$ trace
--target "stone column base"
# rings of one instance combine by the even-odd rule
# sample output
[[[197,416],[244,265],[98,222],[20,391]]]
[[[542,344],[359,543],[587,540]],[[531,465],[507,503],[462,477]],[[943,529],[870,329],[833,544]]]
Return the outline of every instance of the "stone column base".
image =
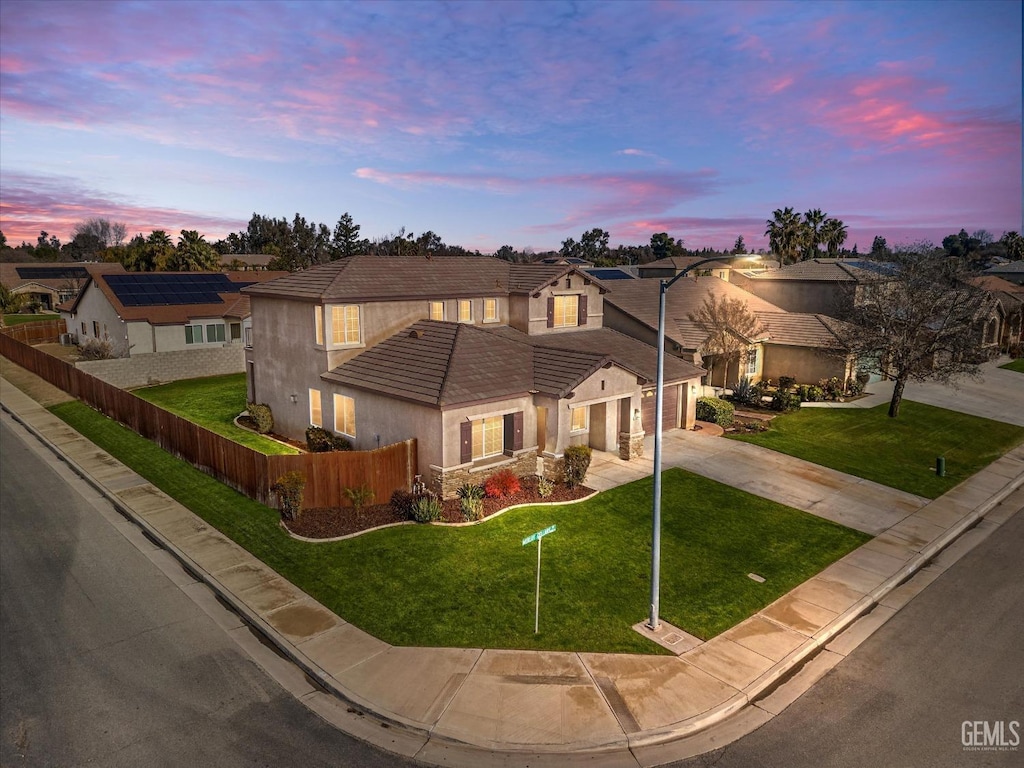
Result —
[[[643,444],[645,433],[641,431],[630,433],[619,433],[618,438],[618,442],[619,456],[622,460],[627,461],[638,459],[643,457]]]

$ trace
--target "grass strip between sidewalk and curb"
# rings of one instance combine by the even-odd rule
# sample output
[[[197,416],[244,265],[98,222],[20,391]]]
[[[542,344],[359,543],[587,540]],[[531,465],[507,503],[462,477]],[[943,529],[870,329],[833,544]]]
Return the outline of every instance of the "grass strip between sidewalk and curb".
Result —
[[[630,628],[647,615],[649,599],[651,477],[615,488],[578,504],[525,508],[472,527],[405,526],[376,531],[345,541],[315,544],[293,540],[280,528],[278,512],[243,496],[78,401],[50,407],[55,415],[209,523],[338,615],[387,642],[402,645],[641,653],[665,652]],[[673,467],[663,474],[662,618],[699,637],[709,639],[756,612],[871,538],[867,535]],[[522,538],[555,523],[559,529],[543,541],[540,634],[533,634],[536,545],[521,546]],[[747,577],[750,572],[766,578],[762,584]]]
[[[888,418],[886,403],[869,409],[805,409],[776,417],[766,432],[728,436],[733,439],[751,443],[929,499],[937,498],[1024,441],[1024,428],[911,401],[903,400],[898,418]],[[945,477],[936,474],[936,458],[945,457]]]

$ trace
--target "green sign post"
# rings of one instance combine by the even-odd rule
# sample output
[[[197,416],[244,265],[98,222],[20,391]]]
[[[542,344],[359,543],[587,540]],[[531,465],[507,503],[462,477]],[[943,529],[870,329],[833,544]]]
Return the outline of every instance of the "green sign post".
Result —
[[[542,530],[534,533],[526,537],[522,540],[522,547],[536,541],[538,544],[536,587],[535,620],[535,635],[539,630],[539,607],[540,585],[541,557],[541,548],[543,537],[556,531],[556,526],[552,525]]]

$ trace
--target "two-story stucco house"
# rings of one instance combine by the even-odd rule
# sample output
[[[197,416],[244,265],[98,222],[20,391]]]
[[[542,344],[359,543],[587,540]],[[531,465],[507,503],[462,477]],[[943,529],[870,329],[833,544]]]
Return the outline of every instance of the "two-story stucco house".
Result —
[[[277,431],[300,440],[310,424],[347,436],[356,448],[366,449],[416,437],[420,472],[447,496],[462,482],[481,480],[498,467],[510,466],[520,474],[533,474],[541,464],[550,472],[568,445],[582,444],[630,458],[641,454],[644,430],[652,428],[656,355],[654,348],[603,326],[605,286],[573,265],[520,265],[488,257],[397,257],[355,256],[243,289],[251,304],[253,339],[247,351],[248,397],[271,406]],[[665,428],[692,427],[700,368],[676,358],[666,365]]]

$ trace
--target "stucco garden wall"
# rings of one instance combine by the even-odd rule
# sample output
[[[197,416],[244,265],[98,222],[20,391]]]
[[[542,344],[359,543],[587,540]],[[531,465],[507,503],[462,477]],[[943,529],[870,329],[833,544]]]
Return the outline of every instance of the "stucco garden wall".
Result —
[[[192,350],[163,352],[136,355],[129,358],[78,362],[75,367],[114,386],[125,389],[186,379],[243,372],[244,368],[244,350],[240,343]]]

